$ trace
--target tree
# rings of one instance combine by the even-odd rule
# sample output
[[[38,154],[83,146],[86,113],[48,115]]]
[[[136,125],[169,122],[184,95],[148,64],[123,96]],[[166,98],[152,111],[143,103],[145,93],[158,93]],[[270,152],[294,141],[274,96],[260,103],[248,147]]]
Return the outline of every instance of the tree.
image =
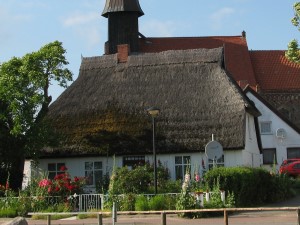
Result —
[[[298,63],[300,64],[300,50],[298,42],[296,39],[293,39],[288,45],[288,49],[285,54],[288,59],[293,62]],[[295,14],[291,21],[293,25],[297,27],[300,32],[300,23],[299,25],[300,19],[300,2],[296,2],[294,5],[294,10]]]
[[[66,50],[62,47],[62,43],[57,40],[42,47],[38,51],[27,54],[20,58],[14,57],[10,60],[0,65],[0,165],[1,170],[0,177],[0,184],[8,173],[12,181],[18,181],[12,186],[15,188],[20,187],[22,179],[23,170],[22,165],[25,155],[32,156],[43,144],[47,144],[50,140],[51,135],[49,135],[50,130],[44,119],[52,99],[48,91],[52,81],[57,81],[59,86],[67,87],[68,81],[72,81],[72,72],[65,67],[68,63],[65,57]]]

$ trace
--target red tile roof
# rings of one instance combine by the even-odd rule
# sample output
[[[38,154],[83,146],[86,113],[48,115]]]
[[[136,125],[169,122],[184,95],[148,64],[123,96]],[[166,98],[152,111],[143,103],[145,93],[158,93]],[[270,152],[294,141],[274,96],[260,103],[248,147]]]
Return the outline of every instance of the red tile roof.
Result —
[[[286,51],[280,50],[267,50],[265,51],[250,51],[250,55],[256,78],[259,86],[262,91],[270,91],[274,90],[281,91],[286,91],[284,90],[292,91],[300,88],[300,65],[291,62],[286,59],[284,55]]]
[[[246,38],[242,36],[212,36],[208,37],[183,37],[161,38],[150,38],[140,39],[140,52],[158,52],[170,50],[180,50],[202,48],[211,48],[224,47],[225,55],[225,67],[233,77],[242,87],[248,84],[254,88],[257,84],[251,62],[248,49]]]

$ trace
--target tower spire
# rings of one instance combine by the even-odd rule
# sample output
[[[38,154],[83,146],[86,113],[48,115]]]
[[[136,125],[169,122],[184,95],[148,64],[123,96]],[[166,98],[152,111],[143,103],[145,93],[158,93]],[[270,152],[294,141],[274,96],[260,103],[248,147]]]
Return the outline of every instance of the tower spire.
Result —
[[[117,53],[117,46],[123,44],[129,44],[131,52],[139,52],[139,42],[138,37],[139,33],[138,28],[138,18],[144,14],[141,8],[138,0],[107,0],[103,11],[101,16],[108,18],[108,40],[105,45],[105,54],[112,54]]]

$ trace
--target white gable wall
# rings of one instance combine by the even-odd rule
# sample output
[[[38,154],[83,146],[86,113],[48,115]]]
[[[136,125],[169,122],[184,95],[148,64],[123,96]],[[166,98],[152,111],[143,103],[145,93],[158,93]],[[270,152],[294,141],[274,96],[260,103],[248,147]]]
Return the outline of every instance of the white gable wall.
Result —
[[[261,156],[260,151],[258,145],[256,134],[255,123],[254,118],[251,114],[247,113],[246,114],[246,137],[245,150],[241,153],[243,153],[243,164],[244,166],[255,167],[259,167],[261,164]]]
[[[300,134],[297,132],[265,105],[251,93],[247,91],[247,95],[255,104],[255,105],[261,113],[263,115],[258,118],[259,122],[266,121],[271,121],[271,134],[261,134],[262,146],[264,149],[269,148],[276,148],[277,162],[276,168],[278,169],[281,164],[283,160],[287,159],[287,148],[300,147]],[[283,139],[276,137],[276,132],[278,128],[283,128],[286,132],[286,138]],[[266,169],[271,169],[272,165],[263,165]]]

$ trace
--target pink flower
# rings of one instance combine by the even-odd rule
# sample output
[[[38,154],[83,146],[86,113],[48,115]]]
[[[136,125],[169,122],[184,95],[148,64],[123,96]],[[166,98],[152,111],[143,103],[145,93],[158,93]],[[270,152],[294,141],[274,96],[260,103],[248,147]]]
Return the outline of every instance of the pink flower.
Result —
[[[199,182],[200,180],[200,176],[197,174],[195,177],[196,182]]]
[[[39,187],[44,187],[52,185],[52,182],[50,180],[46,179],[42,179],[39,183]]]

